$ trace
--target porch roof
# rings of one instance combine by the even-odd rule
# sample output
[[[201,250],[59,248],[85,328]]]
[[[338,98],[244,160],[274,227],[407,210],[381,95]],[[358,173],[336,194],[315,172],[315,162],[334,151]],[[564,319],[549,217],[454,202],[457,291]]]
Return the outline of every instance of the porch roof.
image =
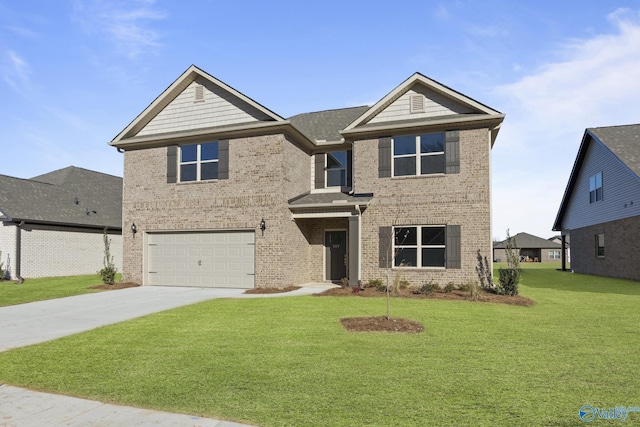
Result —
[[[354,194],[352,195],[340,192],[318,192],[316,193],[306,193],[293,199],[289,200],[289,209],[292,211],[294,218],[317,217],[343,217],[353,215],[353,210],[366,208],[373,198],[373,194]]]

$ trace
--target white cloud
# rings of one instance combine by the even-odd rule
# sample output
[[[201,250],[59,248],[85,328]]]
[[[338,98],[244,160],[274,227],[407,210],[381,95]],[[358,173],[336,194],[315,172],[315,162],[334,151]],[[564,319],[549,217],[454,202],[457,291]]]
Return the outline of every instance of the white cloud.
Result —
[[[5,53],[0,66],[0,72],[2,75],[2,79],[10,86],[21,93],[27,86],[29,82],[30,67],[28,63],[14,51],[8,49]]]
[[[88,34],[96,33],[106,36],[116,47],[119,52],[133,59],[144,53],[153,52],[160,46],[161,35],[151,27],[151,23],[166,18],[166,14],[154,9],[155,0],[136,0],[127,2],[103,0],[76,0],[74,11],[74,17]]]
[[[607,16],[615,31],[611,33],[596,35],[589,39],[571,40],[557,53],[558,60],[542,65],[530,74],[513,83],[497,88],[495,95],[503,102],[494,104],[508,115],[493,152],[494,166],[494,235],[503,236],[508,227],[512,234],[524,231],[544,237],[553,234],[551,230],[585,128],[634,123],[640,122],[640,109],[637,102],[640,97],[640,28],[640,13],[626,9],[619,9]]]

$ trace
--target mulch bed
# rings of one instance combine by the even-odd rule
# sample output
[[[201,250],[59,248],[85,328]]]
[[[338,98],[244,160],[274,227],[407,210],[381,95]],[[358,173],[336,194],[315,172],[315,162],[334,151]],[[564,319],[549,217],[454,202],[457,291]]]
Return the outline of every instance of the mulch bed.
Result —
[[[246,294],[268,294],[281,293],[288,292],[296,290],[301,288],[298,286],[289,286],[285,288],[266,288],[260,287],[252,289],[249,289],[244,292]]]
[[[346,318],[341,319],[341,323],[346,330],[354,332],[394,332],[415,333],[419,333],[423,331],[425,327],[420,323],[407,319],[390,317],[388,320],[385,316],[379,316],[377,317],[368,317]]]
[[[392,294],[392,297],[419,299],[459,300],[464,301],[494,303],[523,306],[531,306],[535,304],[535,301],[521,295],[511,296],[500,295],[482,291],[480,293],[477,300],[472,299],[468,292],[456,290],[449,292],[437,291],[426,294],[416,292],[413,288],[400,289],[397,295]],[[366,288],[356,293],[353,292],[353,288],[331,288],[315,296],[331,296],[374,297],[385,297],[386,293],[373,288]]]
[[[130,282],[122,282],[118,283],[115,283],[112,285],[101,284],[99,285],[90,286],[89,289],[110,290],[114,290],[140,286],[139,284]]]

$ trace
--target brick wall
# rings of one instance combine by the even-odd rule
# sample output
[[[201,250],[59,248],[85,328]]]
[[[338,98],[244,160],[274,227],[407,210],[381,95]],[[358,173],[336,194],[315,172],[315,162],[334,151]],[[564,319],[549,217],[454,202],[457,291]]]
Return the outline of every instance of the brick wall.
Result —
[[[166,184],[166,147],[145,149],[125,152],[124,169],[123,221],[126,231],[134,221],[140,233],[134,238],[130,233],[125,233],[124,246],[126,261],[124,269],[126,280],[143,283],[143,233],[149,231],[189,231],[252,229],[256,231],[255,286],[277,287],[308,282],[308,246],[304,235],[292,219],[288,206],[288,200],[309,190],[310,165],[307,154],[282,135],[270,135],[229,140],[229,179],[198,182]],[[265,218],[266,230],[263,237],[259,229],[260,220]]]
[[[32,225],[26,224],[21,231],[21,276],[27,278],[95,274],[103,267],[104,252],[103,231],[99,230],[86,230],[40,225]],[[122,236],[118,234],[110,234],[109,239],[111,240],[110,251],[114,258],[114,262],[119,271],[122,271]],[[15,268],[15,258],[12,262]]]
[[[490,176],[490,149],[488,129],[460,130],[460,174],[389,178],[378,178],[378,139],[354,141],[354,188],[357,193],[374,193],[374,198],[362,216],[362,277],[363,281],[385,277],[386,270],[379,267],[379,227],[398,225],[461,225],[461,269],[424,268],[416,269],[393,269],[392,278],[396,271],[412,284],[418,286],[431,280],[443,285],[449,282],[460,283],[477,279],[475,268],[477,261],[477,250],[484,256],[491,257]]]
[[[571,268],[577,273],[636,280],[640,280],[640,265],[638,251],[638,242],[640,238],[640,216],[634,217],[572,230],[570,234],[571,242]],[[605,255],[602,259],[596,256],[595,236],[604,232],[605,244]]]

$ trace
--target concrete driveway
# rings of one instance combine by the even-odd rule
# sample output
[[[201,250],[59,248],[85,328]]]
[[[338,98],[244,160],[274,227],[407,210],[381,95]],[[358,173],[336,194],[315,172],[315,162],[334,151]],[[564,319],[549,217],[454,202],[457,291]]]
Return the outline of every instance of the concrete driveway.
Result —
[[[309,284],[295,291],[277,294],[244,294],[245,289],[227,289],[145,286],[75,296],[4,307],[0,307],[0,352],[15,348],[43,342],[154,313],[215,298],[259,298],[304,295],[320,292],[333,286],[325,284]]]
[[[0,308],[0,351],[39,343],[181,306],[216,298],[266,298],[314,294],[334,286],[325,284],[310,284],[291,292],[276,294],[244,294],[244,289],[218,289],[175,287],[159,287],[145,286],[69,297]],[[71,397],[39,392],[0,384],[0,426],[126,426],[197,426],[240,427],[244,424],[185,415],[114,405]]]

